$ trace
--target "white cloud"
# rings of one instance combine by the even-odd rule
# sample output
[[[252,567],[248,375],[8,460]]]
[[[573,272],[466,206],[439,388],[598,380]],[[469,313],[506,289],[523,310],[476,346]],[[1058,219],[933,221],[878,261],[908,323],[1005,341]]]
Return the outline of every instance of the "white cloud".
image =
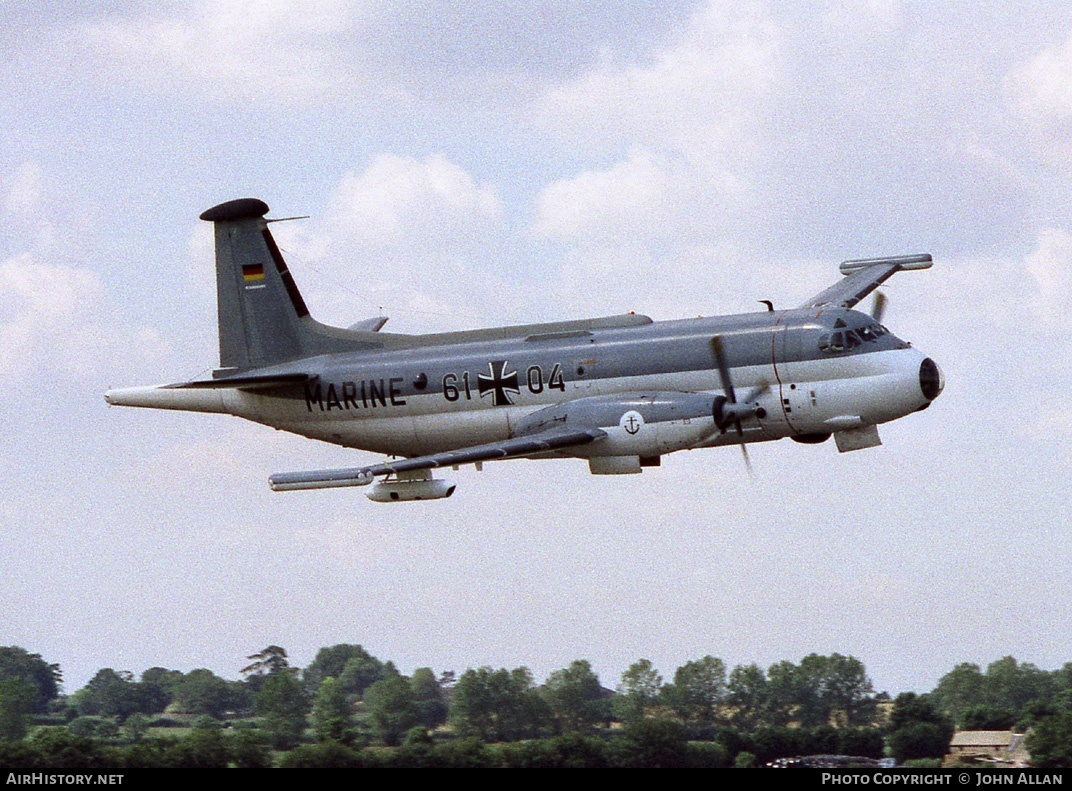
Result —
[[[824,18],[824,22],[832,28],[850,35],[867,36],[876,31],[886,31],[896,28],[902,21],[902,0],[842,0],[838,2],[832,3]]]
[[[1043,153],[1065,158],[1072,149],[1072,34],[1062,44],[1045,48],[1032,58],[1014,67],[1006,77],[1007,95],[1014,107],[1034,128],[1035,133],[1040,137]],[[1051,146],[1056,147],[1057,151],[1050,151]]]
[[[942,322],[958,326],[969,326],[995,333],[1007,343],[1010,333],[1027,345],[1040,338],[1048,339],[1033,355],[1008,357],[1022,364],[1050,360],[1049,355],[1065,348],[1053,340],[1053,330],[1065,327],[1068,304],[1072,303],[1072,234],[1058,228],[1042,228],[1037,232],[1033,249],[1021,257],[997,255],[938,260],[925,279],[899,275],[884,288],[898,290],[913,288],[912,303],[897,306],[897,311],[942,318]]]
[[[502,235],[502,207],[493,184],[478,182],[471,174],[438,152],[421,159],[381,152],[363,170],[344,173],[333,190],[325,213],[307,223],[286,223],[272,227],[313,313],[322,321],[343,326],[383,312],[394,319],[389,328],[399,332],[457,330],[459,318],[471,324],[496,317],[505,275],[501,261],[494,253]]]
[[[34,360],[51,362],[83,374],[87,363],[86,352],[95,344],[96,329],[85,322],[92,312],[92,305],[101,295],[103,289],[98,275],[89,269],[43,264],[35,261],[32,255],[25,253],[0,262],[0,374],[11,375],[22,373]]]
[[[1021,109],[1030,114],[1065,119],[1072,117],[1072,34],[1061,46],[1045,48],[1031,59],[1015,68],[1010,76],[1018,103]]]
[[[683,39],[657,52],[648,64],[618,64],[609,56],[581,78],[553,90],[540,101],[536,109],[537,116],[572,137],[582,133],[590,141],[623,141],[686,154],[696,166],[705,167],[739,155],[748,145],[747,131],[757,104],[769,92],[778,71],[777,35],[765,8],[756,3],[710,1],[695,14]]]
[[[27,252],[7,259],[0,263],[0,377],[13,377],[39,371],[87,376],[99,372],[105,360],[121,356],[128,366],[144,364],[165,351],[166,345],[155,331],[147,328],[120,328],[108,321],[100,309],[105,294],[102,281],[96,272],[88,268],[41,263]]]
[[[214,225],[199,221],[191,229],[187,244],[189,256],[186,261],[187,274],[193,284],[205,293],[215,294],[216,289],[215,246]]]
[[[337,48],[339,37],[348,32],[358,15],[352,5],[336,0],[273,0],[269,2],[230,0],[226,1],[184,3],[170,13],[153,11],[125,17],[107,17],[83,26],[79,34],[99,63],[122,79],[159,88],[183,88],[201,92],[227,103],[271,96],[301,103],[323,99],[355,84],[354,59],[343,57]]]
[[[331,198],[334,223],[365,243],[379,245],[398,243],[406,239],[425,240],[431,237],[441,242],[455,240],[460,236],[467,236],[498,218],[501,208],[494,187],[488,184],[478,184],[471,175],[441,154],[433,154],[422,160],[385,153],[377,156],[363,173],[348,173],[342,179]]]
[[[546,93],[533,109],[535,122],[570,140],[569,145],[617,155],[615,164],[585,169],[544,187],[537,199],[532,228],[541,237],[572,244],[559,274],[566,291],[582,282],[619,302],[638,298],[635,282],[647,281],[643,298],[660,305],[672,299],[666,273],[670,270],[692,284],[710,280],[713,261],[698,260],[695,249],[740,249],[741,232],[755,225],[758,169],[763,165],[765,108],[784,75],[779,31],[764,2],[734,3],[712,0],[698,6],[684,30],[651,54],[621,59],[608,52],[586,73]]]
[[[1039,232],[1037,248],[1025,258],[1025,267],[1037,285],[1040,294],[1031,301],[1038,316],[1045,322],[1055,328],[1066,326],[1069,307],[1072,303],[1072,235],[1062,229],[1044,228]]]
[[[1046,439],[1051,438],[1055,435],[1072,435],[1072,410],[1056,403],[1049,405],[1053,408],[1041,410],[1041,416],[1027,426],[1027,433],[1038,439]],[[1069,460],[1072,461],[1072,456],[1067,450],[1065,455],[1070,456]]]
[[[42,198],[41,175],[41,170],[36,161],[28,160],[22,164],[16,173],[12,183],[3,201],[4,210],[8,213],[17,216],[22,216],[32,213],[39,207]]]
[[[632,152],[627,160],[618,163],[608,170],[583,172],[574,178],[561,180],[550,185],[541,192],[537,200],[534,228],[539,235],[568,239],[607,233],[617,235],[642,231],[656,234],[666,226],[669,194],[672,186],[665,165],[650,153],[642,150]]]

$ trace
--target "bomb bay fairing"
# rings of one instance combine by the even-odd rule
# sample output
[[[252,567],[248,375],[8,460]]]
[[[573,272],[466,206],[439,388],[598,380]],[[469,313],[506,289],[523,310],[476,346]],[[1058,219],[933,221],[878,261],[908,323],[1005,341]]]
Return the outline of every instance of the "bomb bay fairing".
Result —
[[[841,453],[880,445],[877,426],[927,408],[943,389],[945,379],[934,361],[888,331],[881,323],[884,301],[878,293],[871,316],[851,309],[894,273],[931,267],[929,254],[846,261],[839,266],[844,278],[795,309],[703,318],[658,322],[634,313],[591,319],[424,335],[381,333],[385,318],[370,319],[344,330],[313,320],[270,231],[267,204],[255,199],[238,199],[215,206],[200,216],[215,229],[220,365],[209,378],[167,385],[109,390],[108,404],[229,414],[319,440],[389,456],[387,461],[353,468],[271,475],[270,484],[275,491],[369,485],[368,497],[385,502],[449,497],[455,484],[432,476],[432,469],[510,458],[581,458],[593,474],[639,473],[673,451],[733,445],[753,443],[788,438],[804,443],[822,443],[832,437]]]

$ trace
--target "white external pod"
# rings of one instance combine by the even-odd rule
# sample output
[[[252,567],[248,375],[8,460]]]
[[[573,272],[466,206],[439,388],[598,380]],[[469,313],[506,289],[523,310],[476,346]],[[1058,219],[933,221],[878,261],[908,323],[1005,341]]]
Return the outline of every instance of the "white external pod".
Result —
[[[452,495],[456,487],[453,481],[442,479],[432,479],[428,480],[409,480],[381,482],[374,484],[366,494],[369,499],[376,502],[393,502],[430,500],[446,498]]]

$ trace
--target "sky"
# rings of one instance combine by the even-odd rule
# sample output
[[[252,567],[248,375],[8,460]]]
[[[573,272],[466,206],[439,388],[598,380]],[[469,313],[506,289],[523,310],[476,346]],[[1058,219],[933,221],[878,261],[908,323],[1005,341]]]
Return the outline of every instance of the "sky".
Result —
[[[712,653],[731,666],[838,652],[863,660],[877,691],[927,691],[960,661],[984,665],[1009,654],[1050,671],[1071,660],[1072,351],[1065,319],[1072,291],[1072,5],[1059,1],[946,3],[887,0],[651,2],[369,2],[216,0],[212,2],[6,2],[0,12],[0,475],[0,645],[18,645],[60,664],[70,693],[101,669],[206,668],[235,679],[247,656],[275,643],[304,667],[322,646],[355,642],[404,671],[529,666],[538,679],[583,657],[610,688],[636,659],[649,658],[668,680],[681,664]],[[460,470],[451,500],[399,505],[372,504],[354,489],[272,494],[269,473],[376,462],[375,455],[331,446],[225,416],[106,407],[106,388],[181,381],[208,374],[218,361],[211,226],[196,219],[205,208],[239,196],[264,199],[275,217],[310,217],[272,227],[315,318],[344,326],[382,313],[394,332],[427,332],[643,311],[657,320],[796,306],[834,282],[841,259],[931,252],[935,267],[891,279],[885,324],[941,364],[947,388],[931,409],[881,427],[882,447],[850,453],[785,441],[752,446],[752,479],[735,448],[676,453],[640,476],[591,477],[584,461],[511,461]]]

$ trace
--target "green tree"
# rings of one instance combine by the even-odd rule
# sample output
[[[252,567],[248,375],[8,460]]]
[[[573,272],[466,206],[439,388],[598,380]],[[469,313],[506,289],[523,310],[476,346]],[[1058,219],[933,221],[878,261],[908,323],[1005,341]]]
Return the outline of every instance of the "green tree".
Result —
[[[688,662],[675,671],[673,683],[666,689],[666,697],[675,712],[686,725],[695,728],[711,728],[722,722],[722,710],[727,698],[727,686],[725,666],[721,659],[708,655],[698,660]]]
[[[753,768],[757,766],[757,759],[755,755],[746,751],[742,751],[735,756],[733,764],[734,768]]]
[[[768,689],[767,676],[757,664],[737,665],[730,673],[727,685],[727,696],[726,701],[731,711],[730,719],[732,724],[739,729],[749,732],[759,726],[764,719],[767,705]]]
[[[342,743],[349,741],[352,727],[352,708],[336,678],[328,677],[322,681],[312,708],[311,721],[317,741],[334,741]]]
[[[1072,768],[1072,708],[1066,708],[1047,717],[1042,718],[1026,738],[1026,746],[1030,753],[1032,766],[1040,768]]]
[[[446,699],[443,689],[431,668],[416,668],[409,681],[418,715],[418,722],[426,728],[433,729],[446,722],[448,711]]]
[[[130,715],[143,709],[144,697],[143,691],[135,681],[132,673],[128,671],[116,671],[110,668],[105,668],[98,671],[86,686],[71,697],[71,702],[81,716],[95,716],[115,717],[122,721]]]
[[[805,754],[809,752],[806,746],[809,732],[802,728],[783,726],[764,726],[757,729],[752,735],[752,743],[750,752],[754,755],[757,765],[761,765],[778,758],[782,758]]]
[[[794,719],[797,708],[802,699],[798,669],[791,661],[781,661],[771,666],[767,672],[766,696],[763,719],[766,725],[773,727],[783,727],[789,725]]]
[[[686,733],[682,725],[674,720],[663,717],[655,717],[636,720],[626,725],[622,736],[617,738],[613,747],[615,766],[634,768],[680,768],[688,765],[688,743]]]
[[[281,750],[291,749],[300,741],[306,725],[306,714],[308,710],[308,703],[295,669],[287,669],[266,675],[260,690],[254,693],[253,699],[255,712],[262,717],[263,729],[267,734],[273,748]]]
[[[15,676],[0,679],[0,741],[15,741],[24,738],[29,714],[33,711],[37,698],[37,690],[33,684],[24,678]]]
[[[892,732],[888,738],[888,745],[893,756],[899,764],[911,760],[931,758],[940,759],[947,753],[951,738],[947,731],[937,724],[924,722],[914,722]]]
[[[953,733],[953,725],[938,709],[933,700],[928,695],[918,696],[914,693],[902,693],[896,698],[890,715],[888,745],[893,755],[899,763],[908,760],[943,757],[947,752]]]
[[[872,685],[860,660],[835,653],[829,656],[811,654],[802,660],[797,670],[798,705],[796,718],[803,727],[818,727],[835,721],[840,725],[862,726],[872,724],[877,714],[877,706]]]
[[[836,753],[845,755],[866,757],[878,759],[884,757],[884,740],[881,730],[877,728],[855,727],[846,727],[838,729],[838,746]]]
[[[236,768],[271,768],[272,764],[267,734],[259,729],[252,727],[235,727],[230,742],[232,760]]]
[[[948,673],[941,677],[935,689],[931,694],[937,706],[957,723],[961,723],[966,712],[971,709],[986,705],[983,689],[984,677],[979,665],[971,663],[961,663]]]
[[[195,714],[205,714],[220,720],[230,711],[242,711],[250,707],[249,691],[240,683],[226,681],[207,669],[201,668],[190,671],[173,685],[173,701],[186,711]]]
[[[0,647],[0,680],[21,679],[33,688],[32,713],[45,713],[49,702],[59,695],[62,676],[59,665],[46,663],[39,654],[32,654],[19,646]]]
[[[271,676],[288,671],[289,663],[286,650],[280,646],[270,645],[261,651],[246,658],[253,661],[240,671],[250,688],[255,692],[261,689],[266,679]]]
[[[577,732],[584,733],[596,725],[609,719],[610,711],[608,698],[590,664],[585,660],[576,660],[566,668],[552,672],[543,688],[543,696],[550,707],[552,718],[559,733]]]
[[[119,736],[119,729],[116,719],[112,717],[102,716],[79,716],[68,723],[67,728],[73,734],[80,737],[93,738],[102,741],[107,741]]]
[[[649,659],[640,659],[624,671],[614,697],[611,702],[612,712],[617,719],[624,723],[630,723],[647,716],[656,705],[663,687],[663,679]]]
[[[297,746],[281,758],[279,766],[283,768],[363,768],[366,764],[361,754],[347,746],[334,742],[321,742],[313,745],[305,744]]]
[[[505,766],[512,768],[540,768],[544,769],[561,768],[604,768],[609,766],[607,743],[597,737],[586,737],[576,733],[558,735],[549,739],[541,739],[518,742],[503,746],[501,752]]]
[[[339,679],[345,691],[352,694],[362,695],[373,684],[388,677],[393,666],[389,663],[384,663],[373,657],[367,657],[358,655],[348,660]]]
[[[385,677],[385,663],[369,654],[361,645],[339,644],[334,646],[321,648],[311,664],[305,669],[303,677],[307,685],[316,691],[325,678],[337,678],[341,682],[343,691],[349,694],[362,695],[369,686]]]
[[[963,712],[959,724],[962,730],[983,731],[990,731],[1007,730],[1013,728],[1017,720],[1017,714],[1013,710],[997,706],[982,705],[969,708]]]
[[[136,712],[128,716],[122,727],[121,732],[126,742],[135,743],[142,741],[148,733],[150,720],[148,716],[141,712]]]
[[[465,736],[478,736],[484,743],[515,739],[534,734],[545,716],[546,706],[536,690],[531,672],[523,667],[509,671],[505,669],[494,670],[489,667],[465,670],[453,687],[449,717],[458,731]]]
[[[143,672],[140,679],[144,707],[140,710],[146,714],[162,713],[173,700],[175,688],[183,680],[184,674],[180,671],[167,669],[160,667],[153,667]]]
[[[1009,655],[988,665],[983,682],[983,703],[1012,711],[1018,719],[1030,703],[1037,701],[1050,701],[1059,690],[1055,674],[1046,673],[1030,663],[1019,664],[1016,659]]]
[[[227,768],[231,757],[230,747],[219,728],[209,724],[210,721],[201,720],[193,729],[166,750],[165,757],[169,766],[176,768]]]
[[[377,738],[385,744],[392,746],[399,744],[406,732],[420,721],[412,689],[407,679],[398,675],[394,675],[371,685],[364,694],[363,701]]]
[[[89,738],[76,736],[63,727],[39,727],[25,739],[41,758],[35,768],[44,769],[103,768],[114,766],[114,758],[101,743]]]

